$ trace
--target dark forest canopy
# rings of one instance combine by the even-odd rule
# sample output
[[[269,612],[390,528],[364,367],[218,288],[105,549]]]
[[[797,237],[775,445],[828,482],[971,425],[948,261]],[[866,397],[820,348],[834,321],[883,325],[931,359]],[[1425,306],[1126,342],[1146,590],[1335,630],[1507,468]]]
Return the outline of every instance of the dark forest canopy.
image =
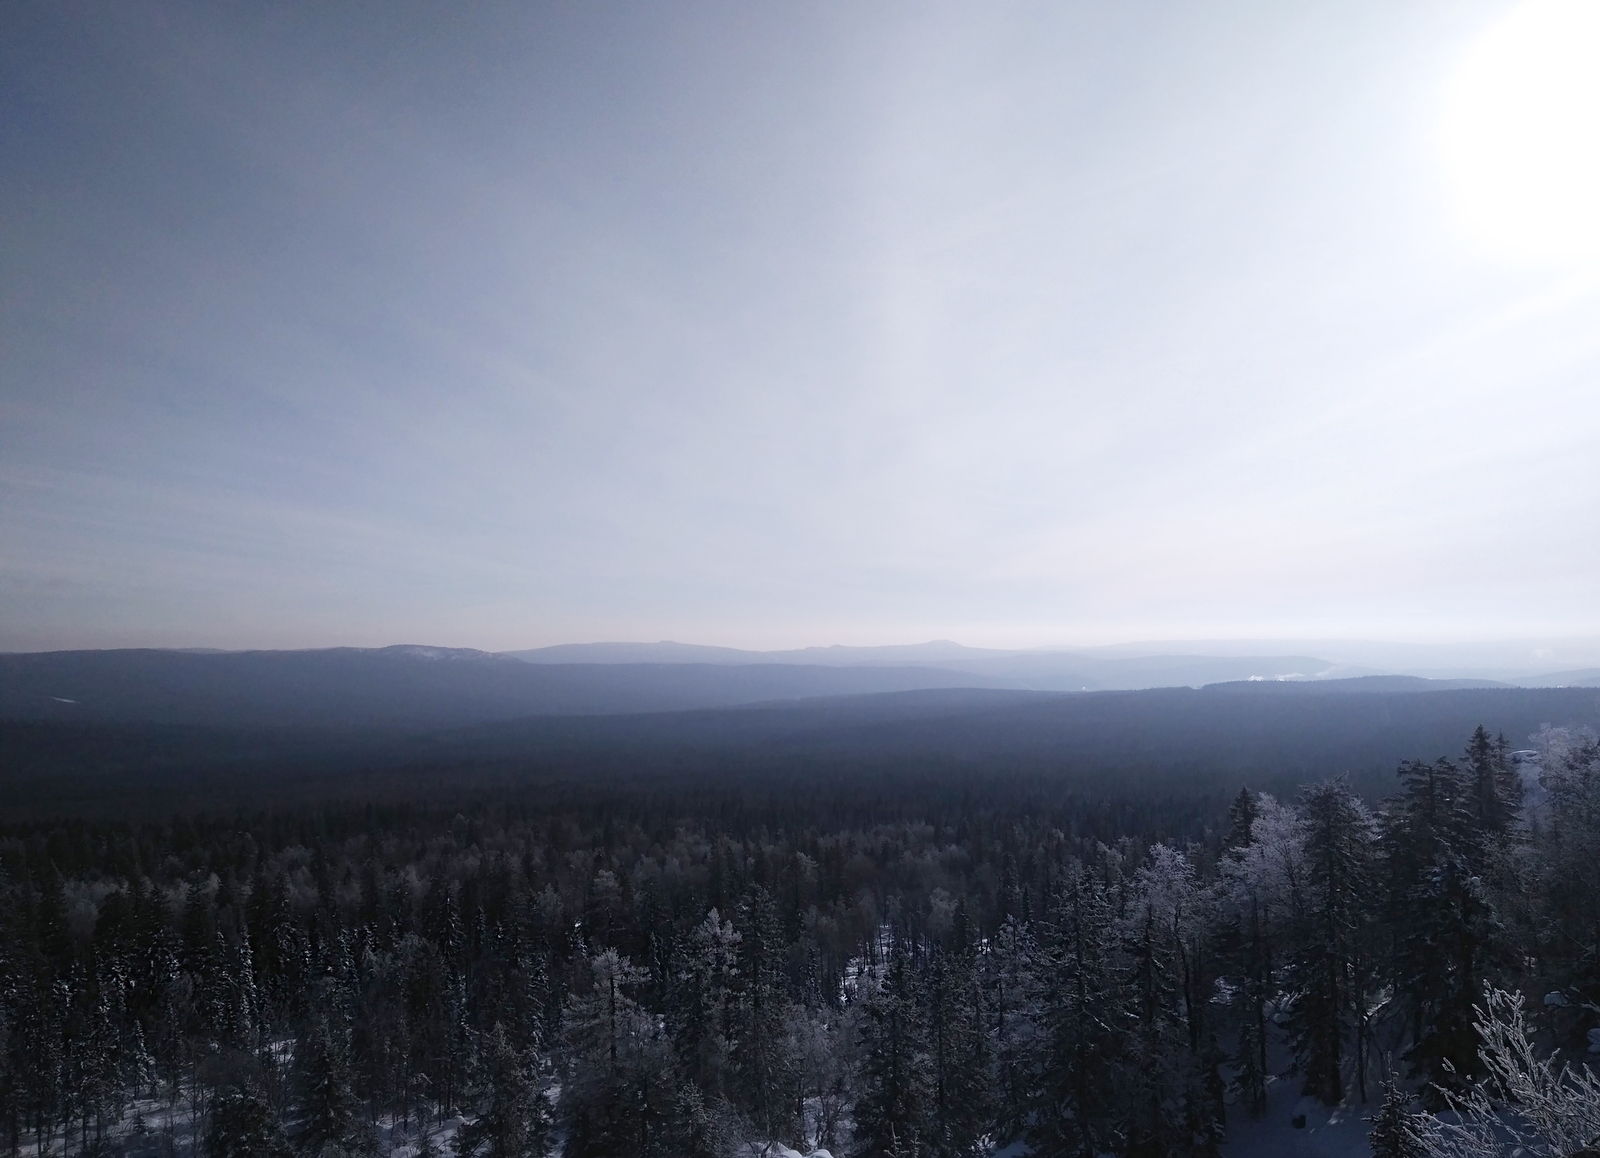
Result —
[[[1289,796],[1303,783],[1345,773],[1370,804],[1391,792],[1393,767],[1416,754],[1450,751],[1479,723],[1522,742],[1544,723],[1600,728],[1600,693],[1592,689],[1484,689],[1350,694],[1363,681],[1337,681],[1346,689],[1261,683],[1079,695],[976,689],[951,689],[812,699],[728,709],[596,717],[540,717],[413,734],[374,728],[202,728],[139,722],[84,725],[17,717],[0,722],[0,793],[9,816],[137,810],[159,817],[177,807],[212,809],[316,799],[434,800],[452,804],[621,790],[624,797],[694,788],[752,799],[831,794],[843,807],[869,806],[880,782],[919,785],[936,798],[969,790],[1046,802],[1067,793],[1114,799],[1172,795],[1222,800],[1242,783]]]

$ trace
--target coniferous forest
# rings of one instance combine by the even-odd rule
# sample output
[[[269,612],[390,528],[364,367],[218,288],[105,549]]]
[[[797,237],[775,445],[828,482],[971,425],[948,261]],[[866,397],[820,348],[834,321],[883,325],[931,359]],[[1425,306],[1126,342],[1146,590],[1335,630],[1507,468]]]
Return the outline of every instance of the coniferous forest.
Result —
[[[1456,754],[1401,763],[1387,797],[1366,800],[1340,777],[1275,797],[1243,784],[1226,797],[1151,792],[1134,807],[1064,790],[1049,802],[1019,789],[924,791],[901,779],[862,789],[848,812],[803,794],[752,802],[730,786],[527,793],[465,805],[324,802],[242,812],[180,812],[163,819],[12,820],[0,833],[0,1141],[11,1155],[455,1155],[459,1158],[727,1155],[755,1141],[844,1155],[976,1156],[1019,1141],[1034,1155],[1212,1156],[1282,1088],[1371,1117],[1374,1154],[1442,1153],[1430,1114],[1480,1090],[1485,993],[1524,1011],[1540,1056],[1593,1057],[1600,1007],[1600,746],[1591,734],[1546,728],[1534,753],[1479,728]]]

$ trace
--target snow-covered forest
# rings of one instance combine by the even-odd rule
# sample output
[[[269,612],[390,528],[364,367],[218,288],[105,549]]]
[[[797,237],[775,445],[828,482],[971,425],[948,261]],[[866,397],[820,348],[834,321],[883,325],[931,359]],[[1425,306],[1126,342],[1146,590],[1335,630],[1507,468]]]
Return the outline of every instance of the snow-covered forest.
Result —
[[[1028,797],[921,800],[903,789],[870,815],[745,807],[736,792],[632,808],[579,795],[470,808],[321,805],[253,815],[15,823],[0,831],[0,1142],[14,1155],[245,1155],[708,1156],[764,1144],[843,1155],[1114,1155],[1138,1158],[1215,1155],[1285,1087],[1374,1120],[1373,1151],[1388,1156],[1467,1151],[1432,1112],[1504,1105],[1480,1051],[1486,986],[1525,1032],[1531,1066],[1558,1050],[1580,1068],[1547,1081],[1571,1087],[1600,1048],[1600,746],[1593,736],[1546,729],[1530,755],[1479,729],[1459,756],[1401,765],[1393,795],[1373,806],[1335,779],[1280,800],[1247,788],[1210,814],[1177,795],[1118,808],[1087,798],[1044,806]],[[1570,1154],[1534,1121],[1524,1142]]]

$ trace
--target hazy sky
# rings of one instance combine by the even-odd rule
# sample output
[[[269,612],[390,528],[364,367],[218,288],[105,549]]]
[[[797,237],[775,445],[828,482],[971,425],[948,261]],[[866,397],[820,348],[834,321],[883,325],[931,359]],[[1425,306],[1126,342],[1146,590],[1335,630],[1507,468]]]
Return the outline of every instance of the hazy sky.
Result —
[[[1584,80],[1600,47],[1600,6],[1470,2],[899,4],[151,4],[9,3],[0,57],[0,648],[430,643],[505,648],[609,637],[775,646],[949,639],[1003,646],[1186,637],[1339,636],[1428,639],[1600,633],[1600,107]]]

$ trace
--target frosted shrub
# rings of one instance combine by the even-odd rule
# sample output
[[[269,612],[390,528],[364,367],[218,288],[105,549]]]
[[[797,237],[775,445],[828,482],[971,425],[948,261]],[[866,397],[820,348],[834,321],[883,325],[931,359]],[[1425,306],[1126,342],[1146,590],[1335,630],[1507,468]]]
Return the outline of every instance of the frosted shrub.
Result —
[[[1480,1055],[1487,1074],[1465,1097],[1444,1093],[1459,1122],[1452,1123],[1421,1115],[1417,1123],[1427,1155],[1435,1158],[1569,1158],[1600,1144],[1600,1081],[1589,1067],[1556,1066],[1555,1058],[1538,1059],[1523,1018],[1523,996],[1489,988],[1483,1006],[1475,1006],[1475,1028],[1481,1040]]]

